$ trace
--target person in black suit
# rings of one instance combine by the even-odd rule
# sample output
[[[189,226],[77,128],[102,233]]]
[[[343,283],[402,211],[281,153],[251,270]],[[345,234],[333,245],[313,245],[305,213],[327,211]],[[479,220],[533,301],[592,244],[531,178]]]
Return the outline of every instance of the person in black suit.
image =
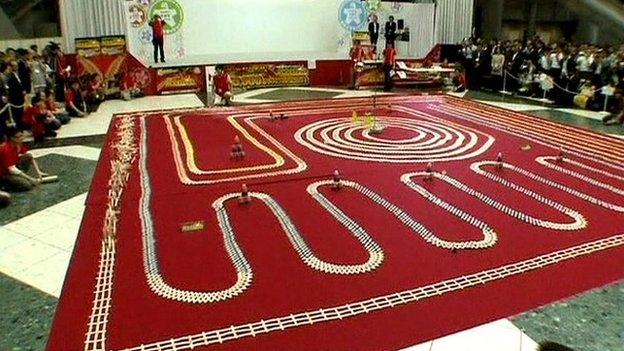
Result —
[[[396,38],[397,24],[394,20],[394,16],[389,16],[389,20],[385,24],[385,35],[386,45],[391,44],[393,48],[394,47],[395,39]]]
[[[373,53],[377,54],[377,45],[379,33],[380,25],[378,22],[378,17],[374,13],[371,17],[371,20],[368,25],[368,30],[371,44],[373,47]]]
[[[25,98],[26,92],[23,84],[17,72],[18,66],[17,62],[12,61],[8,70],[8,101],[12,105],[11,110],[12,116],[15,123],[17,127],[23,130],[25,128],[23,124],[22,118],[24,109]]]
[[[31,65],[32,57],[31,53],[24,49],[19,49],[18,52],[19,56],[18,65],[18,69],[17,73],[22,83],[24,89],[27,93],[31,93],[32,89],[32,74]]]

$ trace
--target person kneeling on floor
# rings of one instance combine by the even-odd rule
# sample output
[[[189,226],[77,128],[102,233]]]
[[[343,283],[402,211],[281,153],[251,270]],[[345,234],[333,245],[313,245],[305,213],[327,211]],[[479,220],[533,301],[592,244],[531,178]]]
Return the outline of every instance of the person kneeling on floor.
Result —
[[[87,109],[85,101],[83,92],[80,86],[80,81],[77,79],[73,79],[69,88],[66,93],[65,102],[66,110],[71,117],[84,117],[88,115]]]
[[[43,177],[48,175],[41,171],[34,157],[23,144],[24,135],[22,131],[14,127],[9,127],[6,131],[7,140],[0,145],[0,185],[5,189],[11,191],[27,191],[39,185]],[[31,166],[34,170],[36,177],[31,177],[26,173]]]
[[[39,94],[33,97],[31,101],[32,105],[26,109],[24,116],[24,121],[31,129],[33,137],[37,143],[41,141],[48,136],[53,138],[57,136],[57,131],[61,126],[61,122],[46,108],[45,101],[41,99]]]
[[[232,82],[230,77],[228,73],[224,69],[223,65],[218,65],[216,68],[216,74],[213,79],[214,81],[214,92],[216,96],[220,97],[223,104],[229,106],[233,98],[232,87]]]

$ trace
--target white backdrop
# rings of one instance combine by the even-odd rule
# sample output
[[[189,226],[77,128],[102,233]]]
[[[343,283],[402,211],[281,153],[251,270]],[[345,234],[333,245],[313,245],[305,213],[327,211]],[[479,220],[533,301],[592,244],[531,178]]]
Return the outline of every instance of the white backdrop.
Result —
[[[339,9],[341,0],[175,0],[184,9],[184,20],[181,29],[165,38],[166,55],[170,63],[189,64],[213,64],[223,62],[248,62],[290,60],[306,60],[346,58],[351,44],[351,32],[342,27],[339,21]],[[391,14],[397,19],[404,19],[411,32],[409,52],[400,53],[401,57],[424,57],[435,43],[455,43],[470,34],[472,23],[472,5],[474,0],[438,0],[438,4],[384,3],[377,11],[381,28]],[[148,64],[152,61],[151,28],[145,23],[131,25],[132,7],[138,4],[149,4],[153,6],[160,1],[118,0],[123,4],[129,50],[137,57]],[[380,37],[380,45],[384,46],[383,33]],[[145,10],[148,14],[150,7],[145,6]]]
[[[341,0],[226,0],[183,0],[185,7],[185,22],[188,34],[185,39],[188,55],[224,54],[280,52],[338,52],[338,40],[341,33],[337,10]],[[205,26],[204,30],[189,30],[190,26]]]

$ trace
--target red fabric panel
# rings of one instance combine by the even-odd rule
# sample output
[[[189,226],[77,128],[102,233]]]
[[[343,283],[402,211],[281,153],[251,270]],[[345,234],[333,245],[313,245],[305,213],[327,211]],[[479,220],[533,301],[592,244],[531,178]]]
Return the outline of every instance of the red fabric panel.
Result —
[[[308,165],[304,172],[249,180],[250,190],[269,194],[285,210],[313,252],[321,259],[340,264],[364,263],[368,255],[356,239],[306,192],[306,187],[315,180],[330,179],[334,169],[339,169],[343,179],[356,181],[393,203],[445,240],[479,240],[483,233],[406,187],[400,180],[402,174],[425,170],[425,163],[392,164],[342,159],[314,152],[295,140],[294,133],[310,124],[333,118],[351,118],[352,109],[361,115],[371,110],[371,99],[344,100],[304,102],[182,112],[167,117],[156,111],[147,117],[145,131],[140,128],[137,114],[136,135],[148,138],[145,152],[135,162],[123,195],[117,235],[112,305],[107,324],[106,349],[120,349],[292,314],[351,303],[513,263],[622,233],[621,215],[506,169],[489,171],[581,213],[589,224],[583,229],[567,232],[543,228],[515,219],[440,180],[413,180],[435,195],[490,225],[498,234],[498,243],[489,249],[450,251],[431,245],[369,199],[349,187],[335,192],[324,186],[319,191],[368,232],[384,251],[385,259],[378,269],[363,274],[345,275],[321,273],[304,264],[269,209],[255,198],[249,206],[239,206],[235,201],[225,204],[236,238],[255,275],[248,289],[232,299],[208,304],[188,304],[156,296],[148,286],[143,270],[143,230],[139,215],[139,198],[146,193],[140,182],[148,180],[138,172],[139,162],[145,156],[151,191],[149,207],[154,224],[159,267],[167,283],[178,288],[201,291],[225,289],[236,281],[236,272],[226,252],[212,204],[221,195],[239,192],[242,180],[214,185],[186,185],[179,182],[166,120],[180,113],[194,147],[194,159],[199,169],[209,170],[244,167],[268,163],[273,159],[243,137],[242,142],[248,156],[242,161],[229,160],[229,152],[235,132],[226,118],[233,118],[256,140],[284,157],[284,164],[275,169],[292,169],[297,162],[246,122],[245,118],[267,116],[269,111],[287,111],[289,119],[278,121],[256,119],[251,121]],[[619,246],[481,285],[336,321],[317,323],[198,348],[208,350],[314,350],[323,349],[382,350],[401,348],[499,318],[506,317],[622,278],[623,247]],[[532,121],[531,117],[446,97],[378,97],[375,116],[421,121],[434,120],[443,125],[469,129],[477,134],[476,149],[487,144],[487,134],[496,140],[484,153],[469,159],[434,163],[436,169],[508,206],[541,219],[565,222],[570,217],[471,171],[470,163],[495,159],[501,151],[506,162],[614,204],[622,205],[621,196],[537,164],[535,157],[557,155],[559,143],[539,144],[537,136],[529,139],[489,124],[498,119],[525,118],[527,133],[544,126],[544,132],[561,133],[560,144],[574,137],[588,145],[622,147],[622,142],[579,129]],[[92,187],[84,220],[48,343],[49,350],[82,349],[91,306],[98,261],[112,142],[111,138],[105,145]],[[394,141],[416,136],[414,131],[392,126],[378,138]],[[193,233],[180,233],[180,223],[204,220],[205,230]],[[569,168],[615,187],[623,183],[608,176],[597,176],[579,167]],[[612,167],[570,155],[570,158],[613,173]],[[223,175],[190,175],[192,181],[213,180]],[[442,108],[461,108],[463,113],[445,113]],[[479,120],[465,119],[479,109]],[[181,145],[180,131],[172,134]]]

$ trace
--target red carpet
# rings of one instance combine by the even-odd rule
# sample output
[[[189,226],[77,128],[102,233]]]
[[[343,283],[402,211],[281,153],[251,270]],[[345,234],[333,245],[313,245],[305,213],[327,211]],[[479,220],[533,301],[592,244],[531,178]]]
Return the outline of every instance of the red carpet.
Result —
[[[91,189],[84,220],[48,342],[49,350],[320,350],[382,350],[397,349],[520,312],[623,278],[624,250],[624,167],[624,142],[595,133],[464,100],[440,96],[378,97],[374,109],[371,98],[302,102],[223,109],[158,112],[116,117]],[[229,159],[234,136],[239,135],[246,155],[242,160]],[[248,184],[251,202],[245,206],[238,203],[242,183]],[[181,224],[203,220],[204,230],[182,232]],[[342,187],[333,190],[332,173],[339,169]],[[354,109],[359,117],[371,112],[377,118],[351,117]],[[384,127],[378,136],[369,128]],[[272,120],[270,113],[289,118]]]

